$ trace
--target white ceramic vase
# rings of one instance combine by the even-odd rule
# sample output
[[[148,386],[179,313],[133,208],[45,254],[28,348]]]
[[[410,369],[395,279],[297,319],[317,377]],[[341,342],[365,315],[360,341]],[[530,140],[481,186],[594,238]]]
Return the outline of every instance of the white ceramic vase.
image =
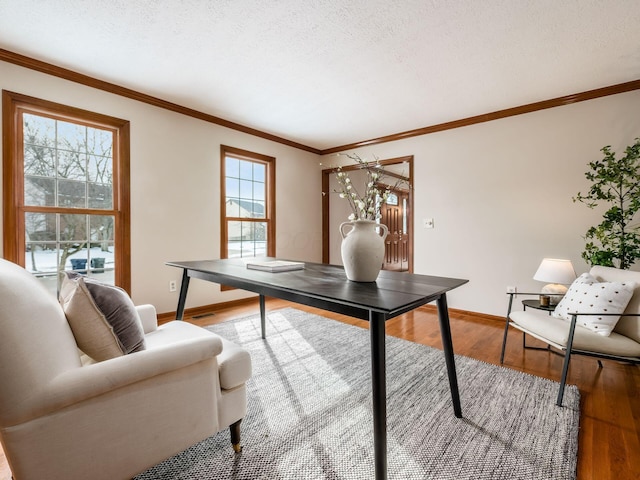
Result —
[[[342,237],[341,254],[346,275],[349,280],[357,282],[375,282],[383,265],[385,249],[385,239],[388,234],[388,228],[384,225],[371,220],[357,220],[349,222],[345,222],[340,225],[340,232]],[[351,228],[345,234],[345,227]],[[376,228],[380,229],[379,233]]]

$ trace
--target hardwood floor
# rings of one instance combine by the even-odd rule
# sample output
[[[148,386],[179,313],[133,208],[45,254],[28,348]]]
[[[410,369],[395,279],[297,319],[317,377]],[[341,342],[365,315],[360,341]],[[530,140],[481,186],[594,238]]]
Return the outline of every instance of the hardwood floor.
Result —
[[[640,480],[640,367],[612,361],[602,361],[604,367],[600,370],[594,358],[574,356],[571,362],[568,383],[578,385],[581,395],[581,408],[577,480]],[[471,314],[451,313],[451,324],[455,353],[498,365],[504,322]],[[510,368],[558,381],[562,364],[562,357],[548,352],[522,349],[522,333],[510,329],[504,366]],[[441,349],[440,333],[435,309],[425,307],[391,320],[387,324],[387,334]],[[203,326],[257,313],[257,302],[218,310],[212,315],[186,319],[191,322]],[[368,328],[367,322],[279,300],[268,299],[267,304],[268,311],[290,306],[348,323]],[[11,476],[3,454],[0,450],[0,480],[9,480]],[[528,337],[527,344],[535,345],[535,340]]]

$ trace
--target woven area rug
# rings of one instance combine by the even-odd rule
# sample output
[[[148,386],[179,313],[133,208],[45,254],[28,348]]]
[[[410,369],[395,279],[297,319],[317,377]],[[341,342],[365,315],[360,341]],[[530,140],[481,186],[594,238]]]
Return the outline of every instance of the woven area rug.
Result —
[[[244,346],[251,354],[254,372],[248,386],[248,413],[242,424],[242,454],[233,454],[227,429],[138,476],[138,480],[161,479],[219,480],[224,479],[321,479],[368,480],[374,478],[369,339],[369,331],[290,308],[268,313],[266,340],[260,339],[260,317],[254,316],[208,327],[213,331]],[[387,336],[388,478],[400,480],[419,479],[575,479],[578,442],[579,392],[575,386],[567,386],[563,407],[554,406],[559,383],[456,355],[463,419],[454,416],[442,350]]]

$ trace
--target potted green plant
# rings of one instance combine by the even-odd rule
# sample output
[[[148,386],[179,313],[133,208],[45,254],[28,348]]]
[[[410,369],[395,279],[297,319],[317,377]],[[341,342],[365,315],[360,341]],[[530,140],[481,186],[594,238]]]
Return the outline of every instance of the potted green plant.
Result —
[[[634,217],[640,208],[640,138],[636,138],[634,144],[626,147],[624,156],[618,159],[609,145],[600,150],[605,154],[603,159],[589,163],[590,170],[585,173],[586,178],[593,183],[586,194],[578,193],[572,200],[584,203],[591,209],[602,203],[610,206],[603,216],[603,222],[588,229],[584,237],[586,241],[585,249],[582,253],[582,258],[591,265],[600,265],[628,269],[640,256],[640,237],[636,227],[633,227]]]

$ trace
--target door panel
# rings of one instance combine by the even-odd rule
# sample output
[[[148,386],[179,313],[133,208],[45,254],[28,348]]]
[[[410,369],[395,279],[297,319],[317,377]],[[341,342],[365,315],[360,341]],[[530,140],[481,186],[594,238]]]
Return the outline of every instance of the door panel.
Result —
[[[391,202],[396,204],[391,204],[387,203],[381,207],[381,212],[382,216],[379,222],[386,225],[389,230],[389,233],[385,241],[385,258],[383,266],[383,270],[404,271],[409,271],[409,247],[407,227],[408,226],[407,217],[408,194],[406,192],[396,191],[395,194],[397,202]]]

